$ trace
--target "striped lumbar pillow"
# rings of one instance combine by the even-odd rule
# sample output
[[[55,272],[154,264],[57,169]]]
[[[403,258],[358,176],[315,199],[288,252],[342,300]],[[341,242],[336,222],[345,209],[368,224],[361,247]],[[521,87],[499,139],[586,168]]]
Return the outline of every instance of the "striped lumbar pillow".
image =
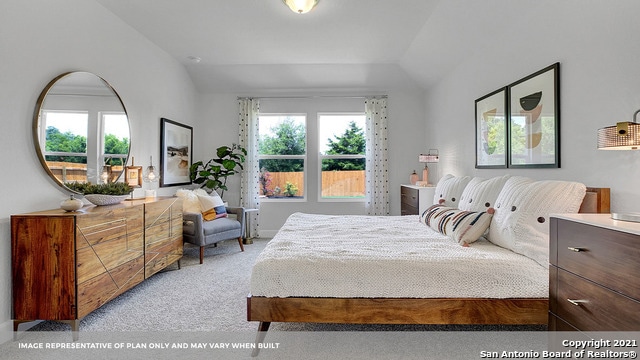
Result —
[[[430,207],[421,214],[420,221],[435,230],[443,234],[451,237],[463,246],[467,246],[475,241],[485,233],[490,224],[494,209],[490,208],[485,212],[480,212],[466,211],[438,204]]]

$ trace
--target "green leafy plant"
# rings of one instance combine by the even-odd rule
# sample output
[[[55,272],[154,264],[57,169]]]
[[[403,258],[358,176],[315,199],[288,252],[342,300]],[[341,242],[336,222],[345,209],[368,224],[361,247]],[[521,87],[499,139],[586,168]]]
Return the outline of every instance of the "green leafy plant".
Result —
[[[205,187],[212,190],[220,190],[220,196],[223,196],[225,190],[229,190],[226,185],[227,178],[240,172],[243,168],[242,164],[244,163],[247,153],[246,149],[234,143],[231,147],[227,146],[223,146],[216,149],[216,158],[213,158],[206,162],[200,161],[193,163],[190,167],[190,179],[196,184],[201,184],[201,188]]]
[[[90,194],[118,195],[125,195],[129,194],[133,190],[127,183],[119,182],[114,182],[98,184],[92,184],[91,182],[85,183],[72,182],[70,183],[68,182],[64,184],[67,188],[77,193],[85,195]]]
[[[295,196],[298,191],[298,187],[292,183],[287,181],[285,185],[285,189],[283,193],[286,196],[291,197]]]

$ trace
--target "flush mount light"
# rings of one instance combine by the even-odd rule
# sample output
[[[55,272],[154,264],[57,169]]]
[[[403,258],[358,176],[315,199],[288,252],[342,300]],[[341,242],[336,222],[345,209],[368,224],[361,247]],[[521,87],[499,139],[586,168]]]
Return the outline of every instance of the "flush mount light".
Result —
[[[293,11],[297,13],[302,14],[306,13],[312,10],[317,4],[320,0],[283,0],[284,3]]]
[[[188,56],[187,59],[192,62],[195,63],[199,63],[201,60],[201,58],[196,56]]]

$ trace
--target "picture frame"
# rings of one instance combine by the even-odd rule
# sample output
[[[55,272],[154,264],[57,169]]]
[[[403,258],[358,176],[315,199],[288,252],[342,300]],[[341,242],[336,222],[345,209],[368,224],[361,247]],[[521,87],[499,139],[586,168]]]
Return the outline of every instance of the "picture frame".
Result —
[[[475,168],[507,168],[508,131],[507,124],[508,112],[507,87],[503,87],[488,94],[480,98],[475,101],[475,125],[476,147],[476,161]]]
[[[559,63],[556,63],[519,80],[508,86],[508,106],[509,110],[508,131],[508,168],[560,168],[560,108],[559,85]]]
[[[137,188],[142,187],[142,166],[125,166],[125,181],[130,187]]]
[[[160,187],[187,185],[191,184],[189,169],[192,163],[193,135],[193,131],[192,127],[177,122],[166,118],[161,118],[161,138],[160,161]]]

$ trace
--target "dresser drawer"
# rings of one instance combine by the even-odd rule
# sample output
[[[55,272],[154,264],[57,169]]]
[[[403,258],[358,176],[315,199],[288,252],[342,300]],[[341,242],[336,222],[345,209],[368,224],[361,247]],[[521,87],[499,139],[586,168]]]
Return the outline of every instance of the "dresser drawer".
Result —
[[[615,291],[629,296],[635,299],[640,299],[640,281],[634,276],[630,278],[629,274],[640,274],[640,242],[637,235],[560,219],[557,228],[557,266],[568,271],[605,286]],[[551,237],[553,242],[555,237]]]
[[[557,315],[568,323],[583,331],[640,331],[640,302],[627,297],[563,270],[558,269],[557,299],[550,299],[550,302],[557,302]],[[573,300],[576,304],[571,303],[568,299]]]
[[[402,186],[401,189],[401,204],[405,204],[409,206],[415,207],[417,209],[419,206],[419,191],[418,189]]]

